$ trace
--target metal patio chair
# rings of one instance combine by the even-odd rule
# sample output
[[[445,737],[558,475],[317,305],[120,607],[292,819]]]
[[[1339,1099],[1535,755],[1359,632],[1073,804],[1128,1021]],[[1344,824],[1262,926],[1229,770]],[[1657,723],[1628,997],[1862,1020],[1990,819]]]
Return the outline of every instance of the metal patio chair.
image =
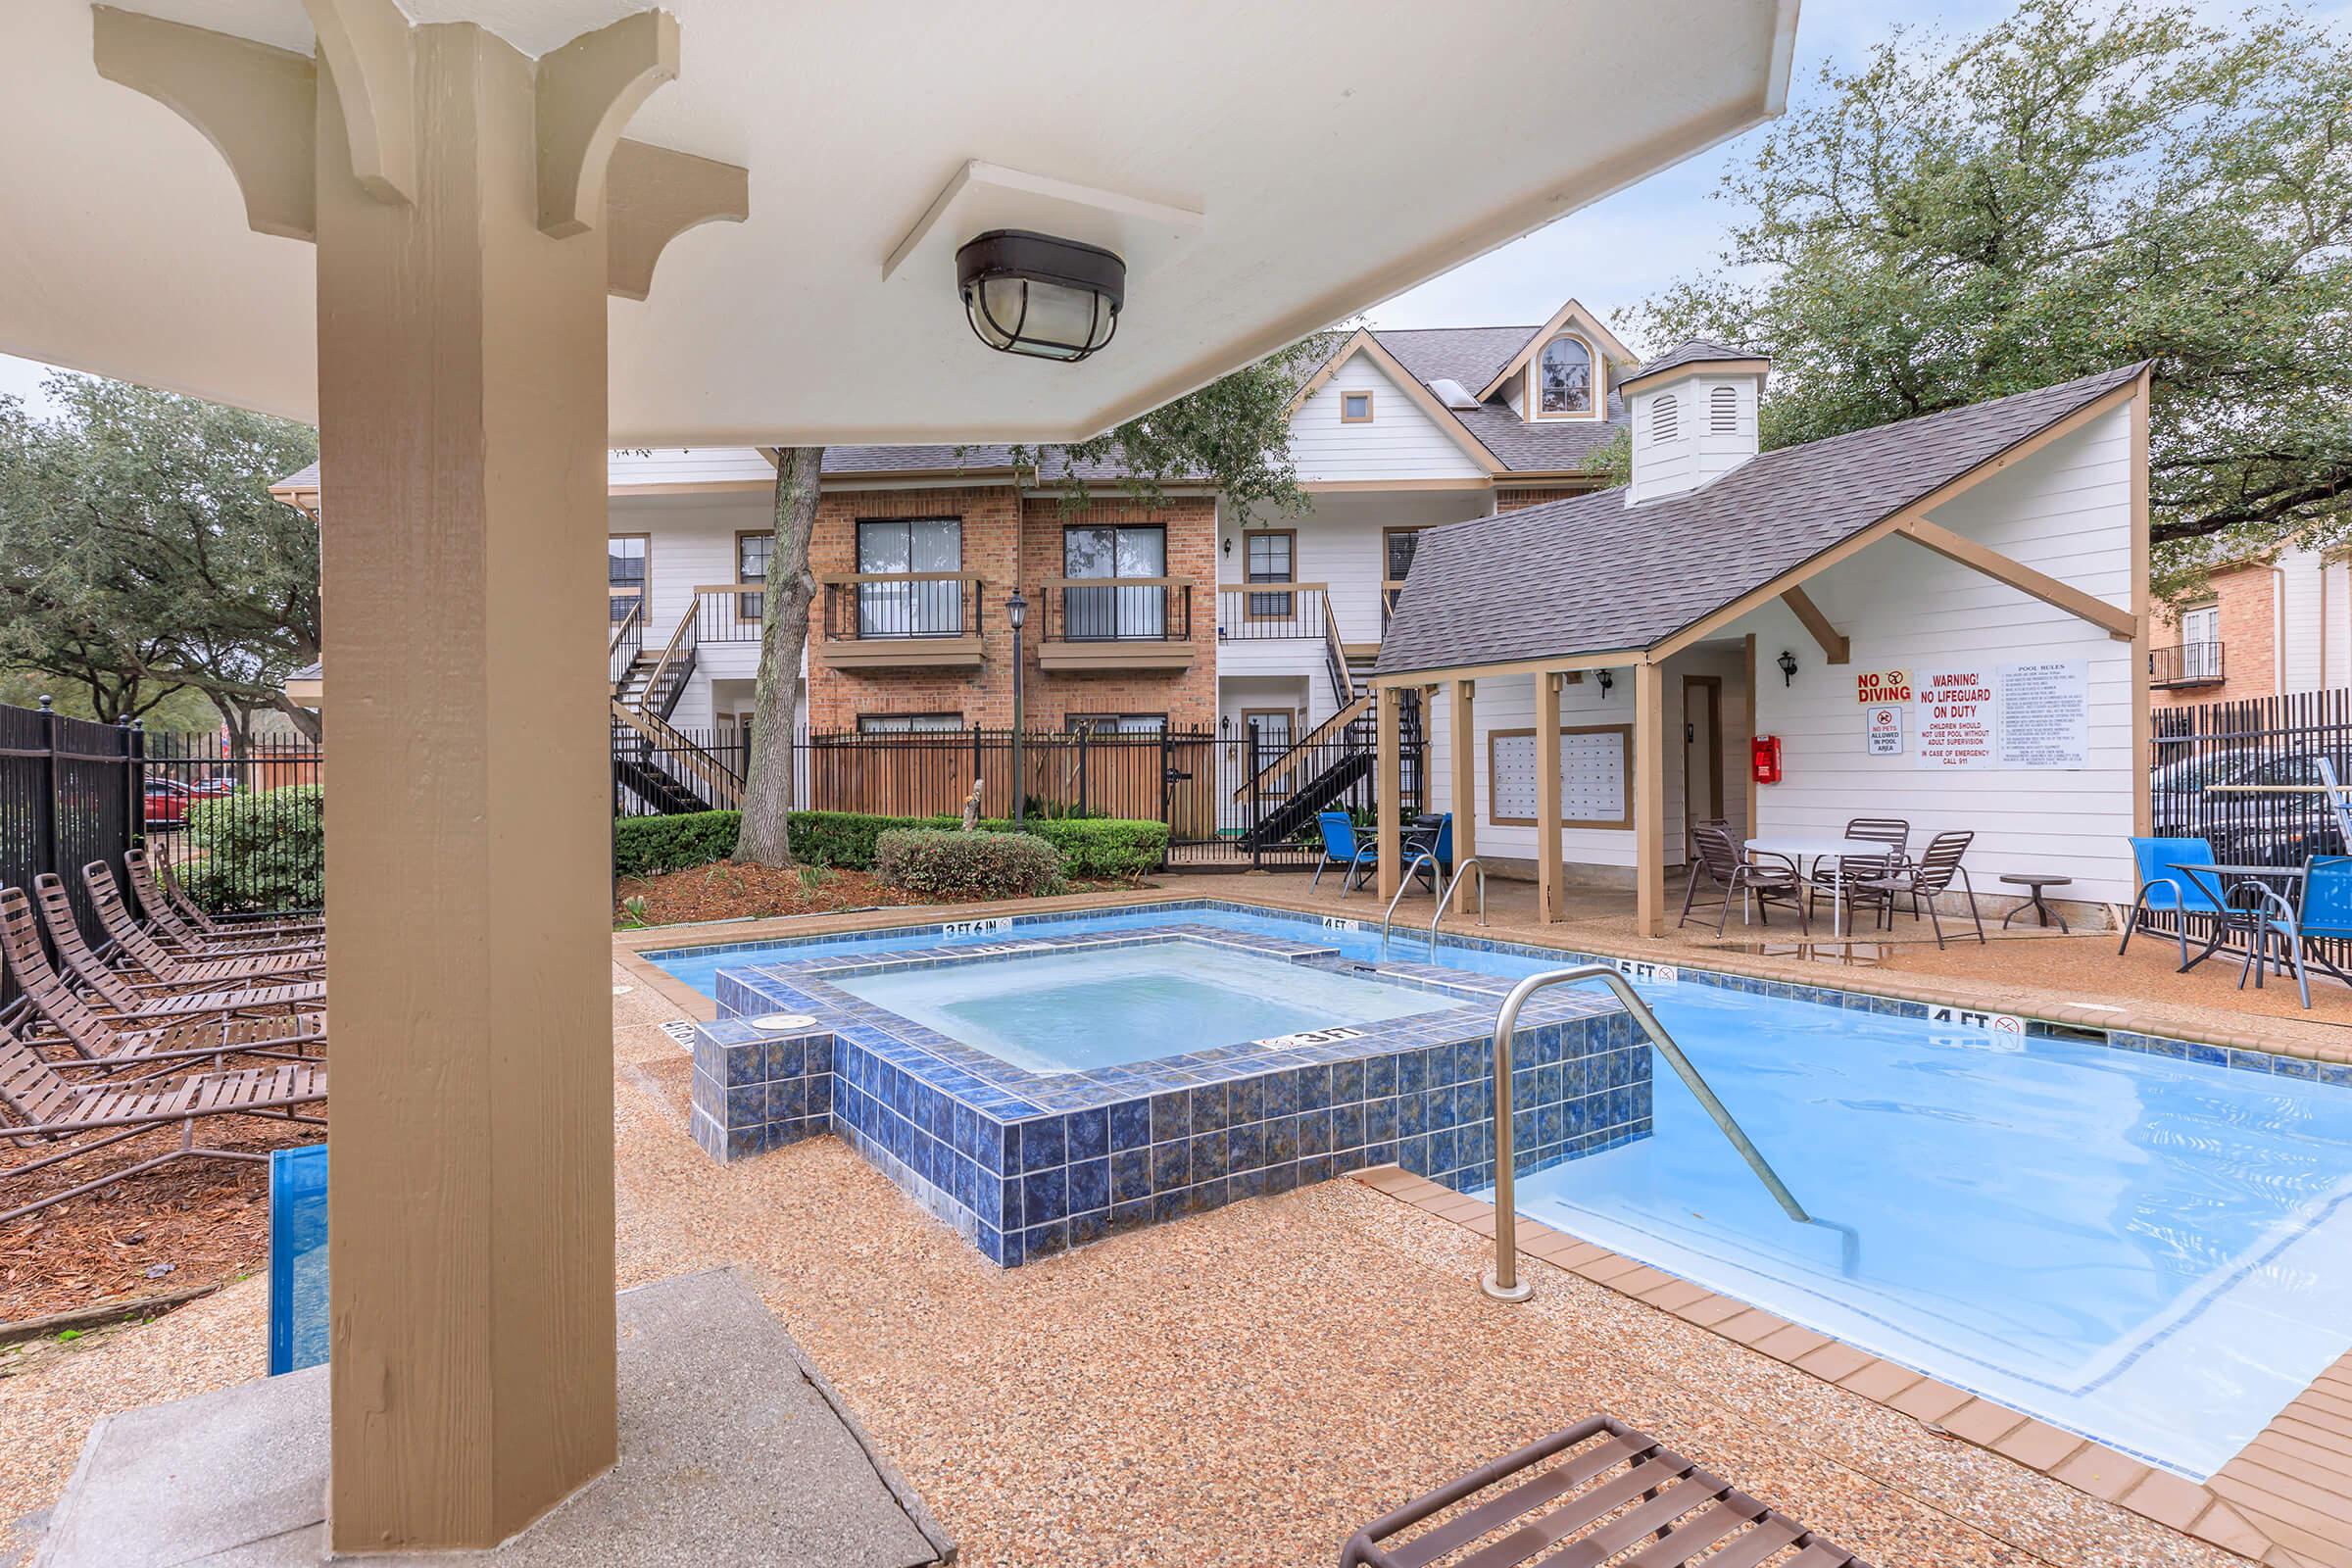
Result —
[[[1860,903],[1886,903],[1885,895],[1864,891],[1864,884],[1898,873],[1906,864],[1910,825],[1905,819],[1858,817],[1847,820],[1842,838],[1886,845],[1886,854],[1875,856],[1840,856],[1831,864],[1826,857],[1816,862],[1809,880],[1808,908],[1821,892],[1832,893],[1834,904],[1841,893],[1850,911]]]
[[[193,1134],[197,1121],[231,1115],[270,1116],[324,1127],[324,1118],[301,1114],[300,1108],[324,1101],[328,1089],[325,1067],[318,1062],[290,1062],[253,1068],[200,1072],[178,1077],[88,1081],[104,1070],[121,1068],[122,1062],[51,1062],[4,1028],[0,1028],[0,1142],[11,1149],[72,1143],[24,1162],[0,1168],[0,1181],[14,1182],[35,1171],[83,1156],[159,1126],[178,1124],[182,1135],[176,1148],[43,1198],[0,1211],[0,1224],[185,1157],[265,1160],[268,1154],[197,1145]]]
[[[1585,1568],[1612,1562],[1648,1568],[1772,1563],[1789,1568],[1866,1568],[1870,1565],[1624,1422],[1603,1414],[1586,1420],[1505,1455],[1373,1521],[1348,1539],[1340,1556],[1340,1568],[1422,1568],[1441,1561],[1496,1568],[1535,1561]]]
[[[1687,924],[1703,875],[1721,892],[1717,935],[1723,934],[1734,899],[1751,895],[1764,924],[1769,925],[1769,903],[1784,900],[1796,911],[1802,934],[1810,936],[1805,881],[1792,860],[1780,856],[1745,851],[1728,826],[1711,823],[1692,829],[1693,859],[1678,929]]]
[[[1327,810],[1317,813],[1324,844],[1324,856],[1310,884],[1310,892],[1318,885],[1324,870],[1334,864],[1346,866],[1340,897],[1344,899],[1360,884],[1365,873],[1376,874],[1378,869],[1377,838],[1360,838],[1350,813],[1341,810]]]
[[[1904,862],[1886,875],[1859,881],[1851,885],[1854,894],[1866,894],[1882,904],[1882,929],[1890,928],[1896,900],[1908,898],[1915,921],[1924,910],[1933,927],[1939,950],[1946,945],[1935,902],[1957,878],[1967,899],[1968,907],[1981,944],[1988,941],[1962,858],[1973,839],[1973,831],[1957,830],[1936,834],[1916,862]]]
[[[2212,865],[2217,860],[2210,842],[2202,838],[2159,837],[2129,837],[2138,887],[2126,915],[2119,956],[2124,954],[2147,915],[2164,911],[2177,915],[2181,970],[2189,966],[2187,917],[2194,914],[2223,918],[2228,912],[2201,884],[2173,870],[2179,864]]]
[[[2291,904],[2274,894],[2262,908],[2262,923],[2249,957],[2249,966],[2258,968],[2267,960],[2270,938],[2277,936],[2283,946],[2281,961],[2291,963],[2303,1008],[2311,1007],[2307,961],[2315,961],[2340,982],[2352,987],[2352,980],[2314,942],[2352,939],[2352,856],[2313,856],[2306,858],[2299,900]],[[2246,973],[2241,969],[2240,988]]]

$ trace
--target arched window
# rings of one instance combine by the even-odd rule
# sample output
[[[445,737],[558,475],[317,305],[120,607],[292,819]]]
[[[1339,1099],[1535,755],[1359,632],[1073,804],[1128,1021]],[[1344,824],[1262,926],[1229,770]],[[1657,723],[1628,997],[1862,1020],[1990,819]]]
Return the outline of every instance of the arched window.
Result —
[[[1716,435],[1734,435],[1738,433],[1740,421],[1739,395],[1736,388],[1728,385],[1718,385],[1711,389],[1709,395],[1709,432]]]
[[[1590,416],[1593,410],[1592,355],[1587,343],[1574,335],[1562,335],[1548,342],[1538,359],[1535,371],[1536,414],[1538,417]]]
[[[1661,393],[1651,401],[1651,440],[1655,443],[1671,442],[1679,436],[1679,401],[1674,393]]]

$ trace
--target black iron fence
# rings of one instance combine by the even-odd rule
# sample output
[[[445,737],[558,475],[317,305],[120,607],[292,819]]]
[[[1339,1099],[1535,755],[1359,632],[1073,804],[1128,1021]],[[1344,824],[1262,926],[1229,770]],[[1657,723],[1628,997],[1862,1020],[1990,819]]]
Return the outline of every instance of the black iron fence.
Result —
[[[48,710],[0,706],[0,885],[28,889],[37,875],[54,872],[64,880],[87,940],[99,947],[107,940],[82,885],[81,866],[104,860],[121,878],[124,852],[143,844],[223,908],[294,907],[278,894],[287,884],[288,841],[316,842],[318,806],[308,791],[270,798],[282,785],[320,782],[321,751],[308,740],[268,741],[237,749],[215,735],[173,735],[64,716]],[[204,803],[241,796],[242,847],[262,852],[218,855],[189,828]],[[0,1004],[17,996],[13,975],[0,982]]]
[[[1375,807],[1375,736],[1369,717],[1299,739],[1258,732],[1121,731],[1100,726],[1072,732],[1029,732],[1019,744],[1018,777],[1026,813],[1033,816],[1101,816],[1160,821],[1169,825],[1171,866],[1247,868],[1309,865],[1320,852],[1319,811],[1341,808],[1369,823]],[[795,808],[919,816],[959,814],[975,781],[981,784],[983,814],[994,819],[1012,815],[1016,775],[1014,736],[1006,729],[966,727],[859,732],[797,731],[794,738],[792,798]],[[710,808],[714,770],[739,789],[749,763],[745,731],[682,730],[665,746],[634,736],[614,747],[614,803],[617,815],[665,814]],[[1416,814],[1424,803],[1425,750],[1416,713],[1403,726],[1401,812]]]

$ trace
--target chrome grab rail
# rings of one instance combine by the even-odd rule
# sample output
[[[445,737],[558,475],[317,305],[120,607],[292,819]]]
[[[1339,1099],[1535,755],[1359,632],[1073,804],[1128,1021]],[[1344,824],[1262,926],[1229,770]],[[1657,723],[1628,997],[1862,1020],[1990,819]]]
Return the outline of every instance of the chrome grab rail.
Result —
[[[1477,884],[1479,915],[1478,922],[1482,928],[1488,925],[1485,891],[1486,877],[1482,861],[1475,855],[1459,861],[1439,900],[1428,930],[1430,962],[1434,963],[1437,957],[1439,923],[1448,907],[1465,872],[1474,865],[1478,870]]]
[[[1494,1027],[1494,1262],[1481,1283],[1487,1295],[1502,1301],[1526,1300],[1533,1288],[1517,1276],[1511,1091],[1511,1044],[1519,1010],[1535,992],[1552,985],[1589,979],[1603,980],[1789,1217],[1800,1224],[1813,1221],[1623,975],[1612,966],[1592,964],[1541,972],[1517,982],[1499,1006]]]
[[[1406,863],[1397,890],[1389,903],[1382,925],[1379,953],[1380,962],[1387,959],[1391,926],[1396,906],[1410,887],[1413,874],[1423,864],[1430,864],[1433,885],[1439,880],[1436,863],[1430,851],[1420,851]]]

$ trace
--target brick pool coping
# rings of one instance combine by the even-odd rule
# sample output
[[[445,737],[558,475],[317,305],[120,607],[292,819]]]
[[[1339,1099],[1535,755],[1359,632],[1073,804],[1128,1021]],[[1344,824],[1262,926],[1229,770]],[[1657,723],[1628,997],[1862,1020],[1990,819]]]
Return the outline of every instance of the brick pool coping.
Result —
[[[2196,1540],[2278,1568],[2300,1564],[2352,1565],[2352,1353],[2338,1360],[2206,1484],[2196,1483],[1731,1298],[1523,1216],[1517,1226],[1519,1251],[1641,1302]],[[1393,1166],[1356,1171],[1353,1180],[1491,1241],[1494,1233],[1494,1205]]]

